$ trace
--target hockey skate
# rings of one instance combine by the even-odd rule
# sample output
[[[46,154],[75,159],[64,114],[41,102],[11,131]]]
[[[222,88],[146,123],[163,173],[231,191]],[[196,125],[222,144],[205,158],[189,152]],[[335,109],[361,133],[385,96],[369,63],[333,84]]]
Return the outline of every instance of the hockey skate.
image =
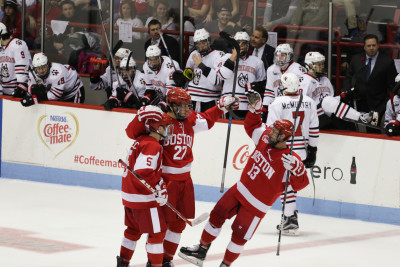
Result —
[[[207,252],[211,244],[206,247],[203,246],[199,244],[191,248],[187,247],[181,247],[180,251],[178,254],[181,258],[200,267],[204,266],[203,265],[203,262],[206,257]]]
[[[127,262],[126,260],[119,256],[115,257],[117,258],[117,267],[129,267],[129,261]]]
[[[165,258],[163,258],[163,260],[162,267],[174,267],[175,265],[169,260]]]
[[[372,111],[368,112],[370,113],[361,113],[359,120],[361,122],[365,124],[371,125],[373,126],[377,126],[378,122],[378,116],[379,118],[378,112]]]
[[[282,234],[285,235],[291,236],[295,236],[299,235],[299,231],[298,230],[299,228],[297,216],[298,211],[296,210],[292,216],[288,217],[284,216],[284,221],[282,227]],[[279,234],[280,226],[281,225],[277,225],[277,230]]]

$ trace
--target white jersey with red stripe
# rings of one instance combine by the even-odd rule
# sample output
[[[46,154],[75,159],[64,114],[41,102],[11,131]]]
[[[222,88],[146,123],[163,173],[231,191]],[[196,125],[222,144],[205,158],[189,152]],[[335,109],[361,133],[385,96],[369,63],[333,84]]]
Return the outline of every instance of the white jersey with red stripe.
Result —
[[[240,101],[239,106],[239,110],[248,110],[248,100],[245,94],[246,84],[249,83],[265,80],[265,72],[264,65],[261,59],[257,57],[251,55],[244,58],[239,58],[239,66],[238,68],[236,85],[235,96],[239,97]],[[222,65],[217,73],[219,77],[223,82],[222,96],[228,95],[232,95],[234,76],[234,72],[230,69],[223,65]],[[231,54],[226,54],[223,59],[223,63],[224,62],[231,57]]]
[[[31,61],[31,56],[25,41],[16,38],[12,38],[6,46],[0,46],[0,77],[1,83],[0,90],[0,94],[11,95],[15,92],[14,91],[19,83],[27,83],[28,79],[28,67]]]
[[[95,83],[90,82],[90,88],[93,90],[103,90],[111,86],[111,83],[113,83],[117,81],[117,76],[115,71],[110,68],[110,66],[109,65],[106,69],[104,74],[100,76],[100,78],[99,82]]]
[[[146,135],[142,135],[135,140],[128,153],[126,162],[131,169],[139,175],[141,179],[145,180],[153,189],[160,180],[161,176],[162,152],[163,152],[161,144],[154,138]],[[122,180],[122,197],[124,206],[134,209],[142,209],[154,207],[158,205],[155,199],[155,195],[151,192],[131,173],[125,169]]]
[[[397,95],[396,95],[391,99],[389,99],[386,105],[385,118],[384,125],[386,128],[386,126],[391,120],[395,120],[400,121],[400,97]]]
[[[293,150],[299,155],[302,160],[305,160],[307,155],[306,147],[309,145],[315,147],[318,145],[319,133],[319,121],[316,109],[316,103],[311,98],[306,95],[303,95],[303,100],[297,115],[296,127],[293,145]],[[294,123],[294,118],[299,99],[299,95],[286,95],[277,97],[269,106],[268,112],[267,125],[272,127],[273,123],[278,120],[286,119]],[[287,142],[291,144],[291,137]]]
[[[73,67],[53,62],[49,71],[49,76],[45,79],[40,78],[35,72],[37,80],[38,78],[39,83],[48,88],[47,96],[48,100],[56,100],[65,101],[73,99],[76,104],[80,101],[80,88],[84,86],[77,72]],[[34,77],[33,77],[32,73],[29,73],[29,80],[28,84],[29,88],[29,91],[31,91],[32,86],[37,84]]]
[[[145,78],[143,73],[138,70],[136,70],[135,75],[133,82],[133,86],[128,85],[128,83],[123,80],[121,76],[120,77],[120,82],[119,84],[116,80],[113,84],[112,91],[112,95],[109,97],[116,99],[119,103],[120,101],[117,97],[117,93],[116,89],[120,86],[125,89],[133,93],[135,89],[137,93],[139,97],[139,98],[143,97],[146,89],[146,83]]]
[[[207,102],[219,99],[221,94],[221,87],[217,78],[215,74],[217,69],[223,64],[222,60],[225,54],[221,51],[217,50],[211,50],[207,55],[202,56],[197,51],[193,51],[190,55],[186,64],[186,68],[193,68],[194,79],[189,82],[188,87],[188,91],[191,96],[192,101]],[[211,69],[209,71],[214,73],[204,73],[199,67],[195,65],[193,59],[193,55],[201,56],[202,58],[202,63]]]
[[[143,66],[143,71],[145,76],[146,86],[146,90],[153,90],[161,93],[165,97],[168,90],[173,88],[175,85],[173,80],[172,75],[175,70],[169,58],[170,57],[162,56],[162,61],[160,69],[156,72],[150,69],[147,60]],[[173,63],[176,69],[180,70],[179,64],[173,59]]]
[[[286,178],[286,170],[281,159],[283,154],[290,154],[290,148],[280,149],[275,148],[268,143],[267,132],[272,130],[271,128],[267,129],[261,121],[260,115],[249,112],[246,117],[244,124],[245,130],[256,146],[253,152],[249,158],[242,172],[240,180],[236,185],[237,190],[236,195],[243,206],[252,213],[262,218],[282,192],[284,191]],[[291,174],[289,178],[289,182],[296,191],[300,190],[308,185],[308,177],[305,168],[302,173],[298,175]],[[299,155],[293,152],[293,156],[300,159]]]
[[[283,71],[278,65],[274,64],[270,66],[267,70],[267,79],[266,88],[264,93],[263,106],[267,106],[271,104],[277,96],[281,96],[283,95],[280,89],[280,82],[281,76],[285,73],[293,73],[300,77],[307,72],[306,69],[299,64],[295,62],[291,62],[286,70]]]

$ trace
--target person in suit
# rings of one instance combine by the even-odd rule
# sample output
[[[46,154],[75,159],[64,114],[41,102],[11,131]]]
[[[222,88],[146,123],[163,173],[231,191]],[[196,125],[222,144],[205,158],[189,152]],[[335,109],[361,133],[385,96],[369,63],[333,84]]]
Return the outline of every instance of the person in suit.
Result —
[[[249,53],[259,58],[263,61],[265,69],[265,70],[270,66],[273,64],[273,63],[275,48],[267,44],[268,38],[268,33],[266,29],[262,26],[257,26],[254,31],[250,39],[250,44]]]
[[[368,112],[372,110],[379,112],[379,123],[381,122],[385,111],[386,103],[389,98],[390,89],[394,87],[394,81],[397,73],[393,59],[389,58],[384,54],[379,52],[378,37],[373,34],[369,34],[364,37],[364,52],[353,56],[346,74],[343,87],[346,97],[353,95],[353,99],[355,99],[356,109],[359,111]]]
[[[267,44],[268,38],[268,33],[266,29],[262,26],[257,26],[254,31],[250,39],[249,54],[257,57],[261,59],[264,65],[265,71],[273,64],[275,48]],[[265,80],[254,82],[251,85],[253,90],[255,90],[261,94],[259,95],[264,95],[266,84],[266,78]]]
[[[161,24],[158,20],[154,19],[149,22],[148,27],[148,32],[151,38],[146,41],[144,47],[145,51],[147,51],[147,48],[151,45],[157,45],[161,50],[162,55],[167,56],[169,56],[168,55],[167,48],[173,60],[180,62],[179,57],[179,45],[176,39],[165,34],[163,34],[163,36],[167,49],[165,47],[161,39],[160,32],[161,28]]]

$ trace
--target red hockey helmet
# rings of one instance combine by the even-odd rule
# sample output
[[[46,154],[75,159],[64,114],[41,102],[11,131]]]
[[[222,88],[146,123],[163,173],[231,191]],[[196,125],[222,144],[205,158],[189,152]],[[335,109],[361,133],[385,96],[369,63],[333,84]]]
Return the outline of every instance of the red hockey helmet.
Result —
[[[183,120],[190,116],[192,114],[192,110],[191,97],[187,91],[183,89],[178,87],[174,87],[168,91],[166,96],[166,100],[168,104],[171,108],[175,115],[178,120]]]
[[[287,140],[292,134],[294,126],[292,122],[288,120],[282,119],[284,120],[279,120],[275,121],[273,125],[274,127],[275,128],[279,130],[279,136],[284,135],[285,137],[284,141],[285,140]]]
[[[166,139],[168,136],[173,134],[173,120],[167,113],[163,113],[162,119],[161,120],[149,119],[148,122],[149,126],[151,131],[157,132],[159,134],[164,138],[162,139]],[[162,135],[158,130],[158,128],[161,126],[165,127],[164,128],[164,132]]]

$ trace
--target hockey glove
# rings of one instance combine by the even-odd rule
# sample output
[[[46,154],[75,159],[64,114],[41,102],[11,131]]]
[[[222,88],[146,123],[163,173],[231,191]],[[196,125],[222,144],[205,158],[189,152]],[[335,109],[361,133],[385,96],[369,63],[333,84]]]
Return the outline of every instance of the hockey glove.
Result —
[[[307,156],[305,160],[303,162],[306,168],[310,168],[314,166],[316,161],[316,159],[317,147],[309,146],[307,148]]]
[[[18,85],[16,89],[14,91],[12,96],[17,98],[21,98],[25,97],[26,94],[28,89],[27,86],[27,84],[23,83],[18,83]]]
[[[162,178],[155,187],[156,191],[155,200],[156,198],[157,203],[161,206],[165,205],[166,204],[168,200],[168,196],[167,192],[166,185],[163,180]]]
[[[248,83],[246,85],[246,91],[245,93],[248,99],[249,105],[248,103],[248,108],[250,112],[257,114],[260,114],[262,110],[262,102],[260,94],[252,89],[251,90],[251,85],[252,84]]]
[[[194,76],[194,73],[192,68],[185,68],[183,71],[183,75],[187,80],[188,81],[189,81],[193,80]]]
[[[249,88],[251,87],[251,89],[257,92],[261,95],[263,95],[265,90],[266,84],[266,80],[262,80],[264,81],[261,81],[249,83],[249,85],[245,85]]]
[[[186,85],[187,81],[182,71],[181,70],[177,70],[172,73],[172,78],[176,86],[179,87],[184,88]]]
[[[153,120],[158,121],[162,120],[163,115],[163,111],[158,107],[150,105],[148,106],[144,106],[140,108],[137,114],[138,115],[138,119],[140,122],[144,122],[148,120],[149,119]]]
[[[217,101],[217,105],[220,110],[222,110],[225,114],[230,109],[236,110],[239,109],[239,98],[235,96],[236,97],[230,96],[223,96],[222,98]]]
[[[161,108],[162,111],[166,113],[167,112],[169,111],[168,105],[165,101],[161,101],[156,105],[160,108]]]
[[[296,157],[292,155],[288,154],[283,154],[282,158],[283,166],[294,175],[297,176],[301,176],[305,171],[305,167],[303,163]]]
[[[48,100],[47,94],[47,90],[45,86],[41,85],[33,85],[31,89],[31,91],[32,95],[36,95],[38,101]]]
[[[119,87],[116,89],[117,93],[117,99],[122,102],[126,104],[128,105],[126,106],[133,108],[137,108],[141,106],[141,104],[140,102],[132,92],[124,88]]]
[[[400,122],[397,120],[392,120],[386,125],[385,130],[386,130],[386,134],[391,137],[392,136],[399,136],[400,134]]]
[[[110,109],[114,108],[118,107],[118,102],[115,98],[111,98],[107,100],[104,104],[104,109],[107,110],[112,110]]]
[[[20,101],[20,102],[24,107],[28,107],[35,104],[35,102],[33,98],[30,94],[26,94]]]
[[[150,104],[151,96],[152,95],[147,95],[143,96],[140,100],[142,106],[146,106]]]

